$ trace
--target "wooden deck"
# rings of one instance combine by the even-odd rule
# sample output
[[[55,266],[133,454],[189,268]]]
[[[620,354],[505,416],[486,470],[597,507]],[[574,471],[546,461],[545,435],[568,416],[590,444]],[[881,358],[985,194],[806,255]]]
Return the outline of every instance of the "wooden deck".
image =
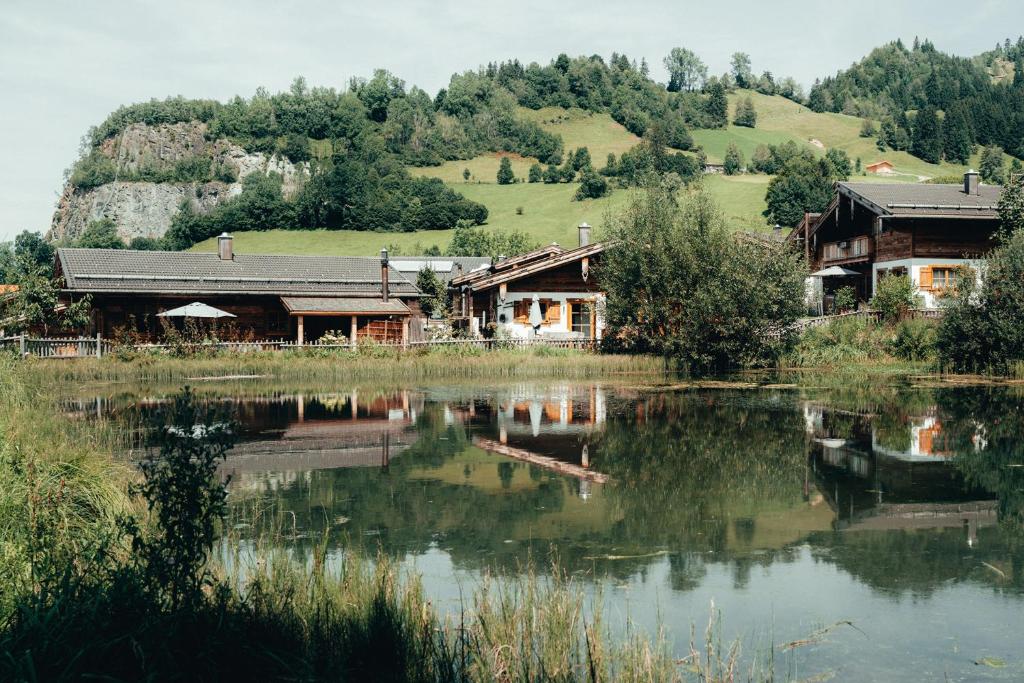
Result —
[[[608,475],[573,464],[564,462],[555,458],[508,446],[499,442],[481,437],[473,437],[473,444],[486,451],[515,459],[566,475],[593,482],[603,484],[609,481]]]

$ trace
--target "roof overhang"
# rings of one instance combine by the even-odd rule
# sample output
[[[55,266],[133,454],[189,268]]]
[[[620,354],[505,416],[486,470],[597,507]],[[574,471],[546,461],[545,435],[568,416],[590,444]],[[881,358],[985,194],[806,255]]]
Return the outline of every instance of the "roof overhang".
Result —
[[[560,253],[545,259],[527,263],[519,267],[490,274],[488,277],[483,278],[466,283],[470,290],[477,291],[486,289],[572,263],[578,260],[598,254],[604,251],[608,245],[604,243],[596,243],[572,250]]]
[[[406,304],[396,299],[390,299],[386,302],[379,299],[344,297],[308,297],[282,296],[280,300],[290,315],[317,316],[338,316],[349,315],[372,316],[388,316],[393,315],[408,316],[413,313]]]

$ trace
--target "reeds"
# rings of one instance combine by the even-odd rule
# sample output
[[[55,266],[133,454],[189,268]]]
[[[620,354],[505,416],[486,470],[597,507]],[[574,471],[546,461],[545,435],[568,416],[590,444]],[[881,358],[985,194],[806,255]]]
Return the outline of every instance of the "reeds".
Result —
[[[544,348],[471,352],[467,350],[440,348],[412,352],[368,347],[363,352],[340,349],[312,349],[305,351],[225,353],[187,358],[142,355],[131,360],[122,360],[112,355],[104,359],[48,360],[29,359],[25,362],[39,374],[60,382],[119,381],[167,381],[211,377],[268,376],[288,380],[309,378],[321,381],[332,381],[368,378],[394,380],[498,378],[591,378],[643,373],[664,373],[661,359],[645,356],[629,356]]]

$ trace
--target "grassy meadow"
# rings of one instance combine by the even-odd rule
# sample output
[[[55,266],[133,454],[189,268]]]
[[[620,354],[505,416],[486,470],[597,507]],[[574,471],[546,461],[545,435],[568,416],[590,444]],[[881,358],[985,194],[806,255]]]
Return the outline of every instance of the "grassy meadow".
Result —
[[[437,177],[470,199],[486,205],[490,213],[485,228],[522,231],[541,244],[575,245],[577,224],[584,221],[600,228],[608,211],[615,211],[626,203],[630,191],[618,189],[601,200],[573,201],[578,184],[525,183],[529,168],[537,159],[504,153],[490,153],[468,160],[451,161],[439,166],[410,168],[414,175]],[[736,144],[748,162],[757,146],[791,141],[820,155],[830,148],[844,149],[852,160],[860,159],[863,166],[885,159],[895,164],[895,176],[856,175],[850,180],[876,182],[917,182],[927,178],[962,174],[968,167],[947,163],[929,164],[904,152],[878,152],[874,138],[860,138],[861,119],[841,114],[819,113],[779,96],[767,96],[751,91],[737,91],[729,96],[730,117],[739,98],[751,97],[758,115],[756,129],[731,126],[721,130],[691,130],[694,142],[702,147],[711,163],[721,163],[729,144]],[[235,234],[237,250],[250,253],[369,256],[377,254],[382,247],[397,248],[401,254],[416,255],[435,245],[443,251],[451,240],[452,230],[388,233],[310,230]],[[535,110],[520,108],[520,116],[562,136],[566,151],[586,145],[596,167],[603,166],[609,153],[620,155],[641,140],[605,114],[551,107]],[[768,229],[762,215],[769,176],[749,174],[730,177],[715,175],[704,177],[703,185],[722,207],[729,227],[735,230]],[[512,185],[497,185],[496,174],[502,157],[510,158],[515,176],[523,181]],[[216,239],[207,240],[192,247],[192,251],[216,251]],[[979,167],[980,150],[971,158],[970,167]],[[463,175],[466,168],[471,172],[468,181]]]

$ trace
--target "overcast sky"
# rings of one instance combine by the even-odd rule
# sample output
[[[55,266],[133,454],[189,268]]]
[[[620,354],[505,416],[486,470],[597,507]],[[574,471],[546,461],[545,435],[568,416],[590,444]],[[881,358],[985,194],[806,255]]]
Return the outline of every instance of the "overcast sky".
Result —
[[[0,241],[24,229],[47,230],[65,170],[74,161],[82,135],[119,105],[171,95],[224,99],[236,94],[250,95],[261,85],[273,91],[285,89],[296,75],[305,75],[309,84],[342,87],[351,76],[368,76],[379,66],[433,93],[446,84],[452,73],[507,58],[546,63],[558,53],[608,55],[614,51],[649,60],[655,78],[666,80],[660,59],[675,45],[695,50],[716,74],[725,71],[732,51],[749,52],[755,71],[770,70],[778,77],[791,75],[807,87],[818,77],[848,66],[876,46],[896,38],[929,37],[940,50],[971,56],[1024,29],[1023,0],[863,0],[847,3],[814,0],[642,1],[515,0],[502,3],[394,0],[299,2],[164,0],[157,2],[74,2],[4,0],[0,16],[0,131]]]

